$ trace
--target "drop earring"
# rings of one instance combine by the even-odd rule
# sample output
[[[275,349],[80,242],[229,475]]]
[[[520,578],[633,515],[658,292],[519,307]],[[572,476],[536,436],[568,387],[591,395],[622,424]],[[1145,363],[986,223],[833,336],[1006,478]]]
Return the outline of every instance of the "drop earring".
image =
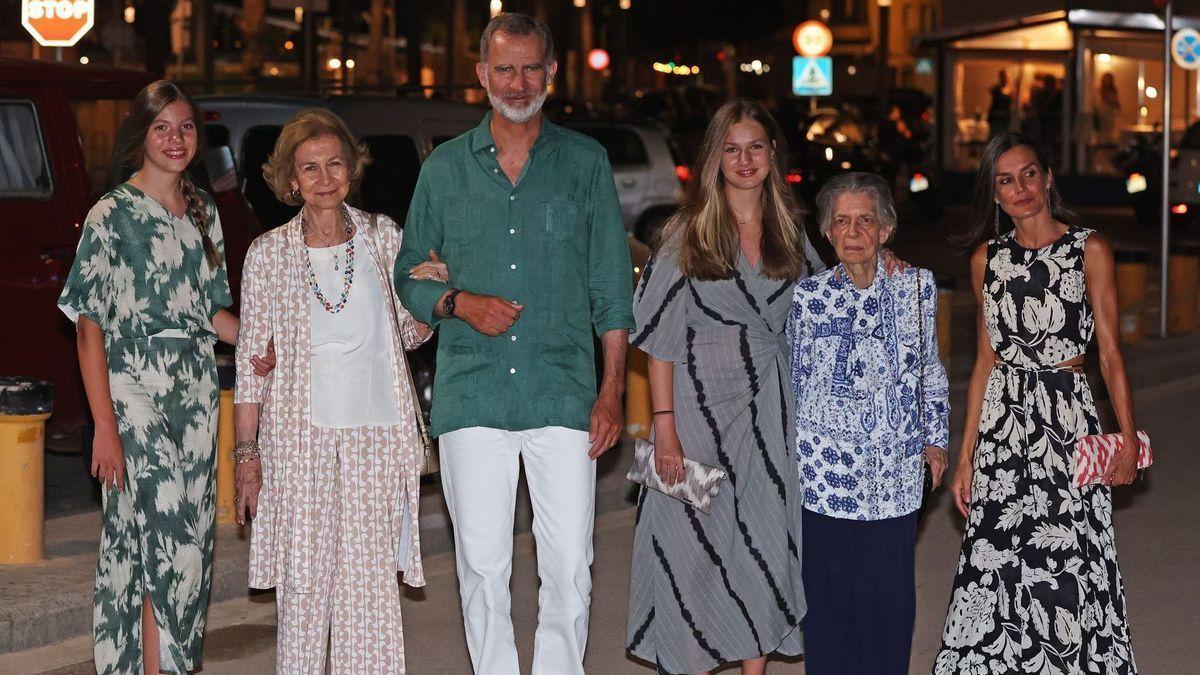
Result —
[[[994,230],[996,238],[999,238],[1000,234],[1000,210],[997,202],[995,205]]]

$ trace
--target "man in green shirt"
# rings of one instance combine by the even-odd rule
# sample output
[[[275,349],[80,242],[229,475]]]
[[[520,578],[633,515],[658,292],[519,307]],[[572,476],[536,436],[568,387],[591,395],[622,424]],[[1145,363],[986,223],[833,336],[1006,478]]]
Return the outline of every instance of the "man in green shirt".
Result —
[[[619,440],[627,333],[633,327],[631,265],[611,169],[604,148],[591,139],[543,120],[541,108],[556,70],[551,35],[544,24],[525,15],[510,13],[495,17],[483,33],[477,72],[494,109],[477,128],[439,146],[423,165],[408,216],[394,280],[401,301],[419,320],[435,324],[440,332],[432,430],[439,437],[441,481],[453,524],[468,648],[476,673],[519,673],[508,597],[518,465],[523,461],[533,506],[541,590],[533,669],[534,673],[582,673],[590,601],[595,459]],[[427,258],[435,250],[450,269],[450,282],[409,278],[409,271]],[[601,336],[604,364],[602,381],[597,393],[592,333]]]

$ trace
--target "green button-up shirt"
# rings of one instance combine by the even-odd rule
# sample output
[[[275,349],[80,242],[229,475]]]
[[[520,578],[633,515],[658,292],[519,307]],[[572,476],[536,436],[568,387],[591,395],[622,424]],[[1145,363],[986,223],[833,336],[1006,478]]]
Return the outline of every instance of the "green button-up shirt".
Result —
[[[438,326],[439,340],[431,430],[436,435],[473,425],[514,431],[555,425],[586,431],[596,394],[596,369],[592,333],[633,329],[631,263],[612,173],[605,149],[591,138],[545,121],[515,187],[500,167],[490,129],[490,112],[478,127],[437,147],[423,165],[406,222],[401,251],[395,265],[395,283],[400,300],[419,320]],[[458,319],[435,320],[433,307],[449,286],[478,294],[495,295],[525,305],[513,328],[496,337],[485,336]],[[451,283],[408,279],[409,269],[427,259],[429,250],[436,250],[449,267]]]

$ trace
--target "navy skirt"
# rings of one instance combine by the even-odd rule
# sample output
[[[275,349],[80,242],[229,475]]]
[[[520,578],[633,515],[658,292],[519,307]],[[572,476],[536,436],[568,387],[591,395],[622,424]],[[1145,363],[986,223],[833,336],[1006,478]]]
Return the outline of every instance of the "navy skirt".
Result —
[[[915,545],[917,512],[902,517],[873,521],[859,521],[829,517],[804,509],[802,516],[802,577],[809,610],[803,621],[806,671],[809,675],[907,675],[915,613]]]

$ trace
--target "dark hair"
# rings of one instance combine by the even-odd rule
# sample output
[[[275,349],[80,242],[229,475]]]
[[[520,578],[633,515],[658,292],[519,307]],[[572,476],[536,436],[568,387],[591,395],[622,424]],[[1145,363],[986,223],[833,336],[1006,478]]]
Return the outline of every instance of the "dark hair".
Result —
[[[533,17],[525,14],[513,12],[504,12],[492,18],[482,32],[480,42],[480,62],[486,64],[488,60],[490,45],[493,36],[497,31],[513,36],[521,36],[536,35],[542,43],[544,49],[542,63],[547,66],[555,60],[553,39],[549,29],[546,24]]]
[[[176,102],[183,102],[190,108],[197,134],[197,147],[189,170],[204,153],[205,143],[202,125],[203,117],[195,104],[179,85],[166,79],[150,83],[138,93],[131,105],[129,113],[121,124],[116,136],[110,173],[110,181],[114,186],[126,181],[132,174],[140,169],[144,161],[144,144],[149,128],[165,107]],[[186,170],[181,176],[181,189],[186,202],[188,215],[199,231],[206,259],[211,268],[215,268],[221,263],[220,255],[209,235],[206,206],[193,180]]]
[[[1017,147],[1026,147],[1031,150],[1040,169],[1048,175],[1053,174],[1047,156],[1039,143],[1027,135],[1015,132],[1006,132],[991,139],[982,154],[975,184],[970,224],[967,230],[959,239],[964,246],[972,248],[993,237],[998,237],[1014,228],[1013,220],[1002,210],[998,208],[995,196],[996,165],[1001,155]],[[1078,220],[1075,213],[1066,207],[1057,189],[1051,184],[1047,190],[1047,203],[1052,219],[1074,226]]]

